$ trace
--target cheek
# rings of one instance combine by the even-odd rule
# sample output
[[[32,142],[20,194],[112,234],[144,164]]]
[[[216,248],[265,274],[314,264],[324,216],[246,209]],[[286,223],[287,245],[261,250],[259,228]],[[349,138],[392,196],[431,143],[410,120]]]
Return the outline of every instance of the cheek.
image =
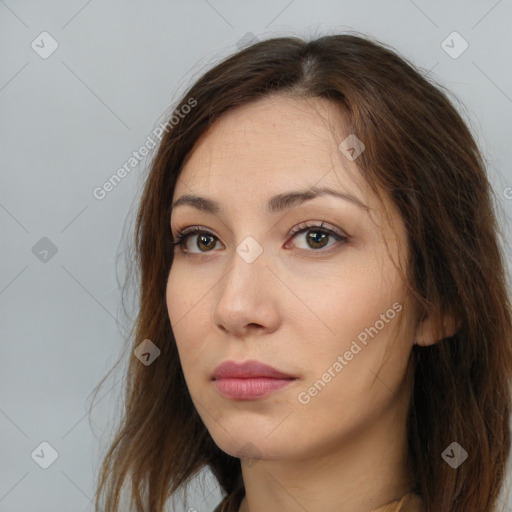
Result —
[[[303,350],[298,347],[297,353],[303,352],[303,361],[309,361],[305,380],[300,390],[306,393],[305,399],[320,413],[322,409],[328,410],[330,404],[342,411],[348,408],[355,414],[354,407],[359,407],[361,403],[377,403],[389,396],[389,390],[398,387],[408,359],[409,337],[400,328],[407,324],[404,320],[405,311],[404,302],[406,289],[392,263],[378,267],[374,261],[361,260],[356,264],[339,271],[328,284],[323,286],[320,293],[307,293],[304,286],[301,291],[315,313],[306,312],[300,321],[302,331],[309,343]]]
[[[396,269],[390,261],[382,260],[381,255],[369,250],[347,252],[341,264],[332,265],[321,271],[317,270],[303,275],[299,278],[294,277],[293,286],[294,295],[290,297],[290,306],[294,311],[294,317],[300,317],[304,331],[310,333],[312,341],[316,334],[321,351],[328,347],[341,350],[348,350],[352,340],[367,328],[371,327],[391,308],[389,318],[399,315],[392,308],[394,303],[402,301],[405,288]],[[387,322],[385,328],[379,323],[379,331],[387,332]]]
[[[306,360],[310,361],[309,370],[295,395],[298,425],[307,426],[323,433],[318,436],[334,440],[340,435],[351,436],[360,430],[362,425],[370,424],[378,420],[382,413],[391,406],[403,383],[407,362],[406,348],[395,337],[397,326],[391,319],[378,333],[369,335],[365,344],[359,341],[357,336],[341,335],[329,344],[329,349],[315,350]],[[351,326],[352,332],[366,332],[364,326]]]
[[[201,327],[201,303],[200,301],[201,295],[198,290],[195,290],[193,284],[188,277],[186,273],[171,267],[166,289],[166,305],[169,318],[176,343],[181,363],[186,378],[190,368],[194,367],[197,363],[196,359],[201,352],[201,344],[204,337],[199,335]]]
[[[179,318],[183,316],[182,312],[184,308],[183,299],[183,295],[180,294],[180,290],[184,289],[183,275],[176,271],[173,265],[170,271],[166,286],[166,304],[169,317],[174,331],[174,327],[177,323]]]
[[[206,302],[211,298],[211,294],[214,288],[218,285],[222,278],[222,270],[215,266],[212,261],[199,262],[187,261],[185,256],[181,255],[176,257],[171,267],[168,278],[166,288],[166,300],[169,313],[171,320],[177,321],[183,317],[183,321],[189,323],[196,321],[189,319],[206,307]]]
[[[179,262],[174,261],[169,272],[166,288],[166,301],[169,315],[173,324],[179,320],[185,314],[187,305],[191,300],[193,281],[189,278],[187,274],[180,266]]]
[[[193,272],[182,269],[179,264],[173,263],[168,278],[166,288],[166,301],[167,309],[173,332],[184,331],[194,327],[197,315],[201,312],[201,308],[204,303],[204,296],[209,286],[196,277]]]

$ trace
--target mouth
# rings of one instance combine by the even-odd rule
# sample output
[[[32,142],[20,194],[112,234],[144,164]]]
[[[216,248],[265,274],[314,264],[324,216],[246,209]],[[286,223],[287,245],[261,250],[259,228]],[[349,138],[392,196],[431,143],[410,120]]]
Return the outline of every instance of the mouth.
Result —
[[[266,396],[287,386],[297,379],[297,377],[276,369],[266,364],[255,361],[248,361],[240,364],[232,361],[226,361],[216,368],[211,377],[211,379],[220,393],[226,398],[242,400],[250,400]]]
[[[264,378],[226,378],[215,380],[214,383],[221,394],[227,398],[243,400],[250,400],[263,397],[287,386],[297,379],[282,379]]]

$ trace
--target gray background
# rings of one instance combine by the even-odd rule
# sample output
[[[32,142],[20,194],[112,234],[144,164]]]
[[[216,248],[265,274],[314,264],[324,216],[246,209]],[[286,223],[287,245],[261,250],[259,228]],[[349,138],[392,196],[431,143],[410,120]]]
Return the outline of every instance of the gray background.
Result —
[[[98,395],[90,423],[87,414],[92,390],[123,351],[123,336],[130,322],[120,309],[120,282],[123,278],[123,255],[130,235],[137,199],[149,160],[148,156],[100,201],[93,196],[93,189],[103,184],[141,146],[187,86],[222,57],[237,50],[247,32],[261,39],[285,35],[312,36],[355,29],[388,43],[451,90],[462,102],[461,112],[474,131],[489,163],[490,176],[507,219],[512,211],[510,121],[512,110],[512,59],[512,0],[436,1],[417,0],[369,1],[205,1],[30,1],[0,0],[0,106],[2,158],[0,196],[0,225],[3,245],[0,272],[0,313],[2,341],[0,372],[0,512],[91,511],[99,454],[120,407],[122,369],[109,379]],[[221,497],[208,473],[204,489],[192,494],[187,506],[209,512]],[[58,452],[58,458],[45,470],[35,462],[44,440]],[[463,42],[456,39],[450,56],[441,44],[455,30],[470,46],[454,59]],[[40,56],[51,49],[51,40],[40,34],[46,30],[59,46],[47,59]]]

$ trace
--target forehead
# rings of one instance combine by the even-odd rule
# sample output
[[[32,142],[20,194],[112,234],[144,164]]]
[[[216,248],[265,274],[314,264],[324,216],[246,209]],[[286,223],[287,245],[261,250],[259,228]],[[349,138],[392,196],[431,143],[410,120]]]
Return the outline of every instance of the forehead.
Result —
[[[327,188],[343,194],[351,195],[367,206],[359,211],[361,226],[370,224],[387,239],[401,238],[407,247],[407,233],[401,214],[387,193],[378,187],[380,194],[376,194],[361,173],[356,160],[350,161],[338,147],[350,133],[340,107],[326,99],[314,98],[266,97],[255,102],[230,110],[215,122],[197,141],[193,149],[189,152],[175,186],[172,202],[188,194],[214,200],[231,220],[248,219],[262,221],[268,213],[267,204],[272,197],[292,191]],[[186,209],[177,208],[178,216]]]
[[[356,165],[345,157],[337,147],[348,134],[344,127],[344,120],[338,105],[323,98],[301,98],[277,96],[270,96],[229,111],[216,121],[198,140],[186,160],[176,186],[175,195],[186,192],[187,186],[193,188],[196,193],[208,191],[219,195],[224,190],[238,188],[255,191],[254,187],[267,190],[277,190],[291,184],[302,188],[313,185],[334,187],[345,192],[368,189]]]

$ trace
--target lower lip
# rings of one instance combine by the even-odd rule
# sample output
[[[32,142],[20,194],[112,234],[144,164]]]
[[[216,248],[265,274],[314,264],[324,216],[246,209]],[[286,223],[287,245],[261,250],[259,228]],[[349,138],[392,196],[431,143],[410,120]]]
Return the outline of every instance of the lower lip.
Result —
[[[293,382],[296,379],[282,379],[263,377],[255,378],[224,378],[213,381],[220,393],[229,398],[236,399],[243,399],[248,400],[262,397],[283,388]]]

